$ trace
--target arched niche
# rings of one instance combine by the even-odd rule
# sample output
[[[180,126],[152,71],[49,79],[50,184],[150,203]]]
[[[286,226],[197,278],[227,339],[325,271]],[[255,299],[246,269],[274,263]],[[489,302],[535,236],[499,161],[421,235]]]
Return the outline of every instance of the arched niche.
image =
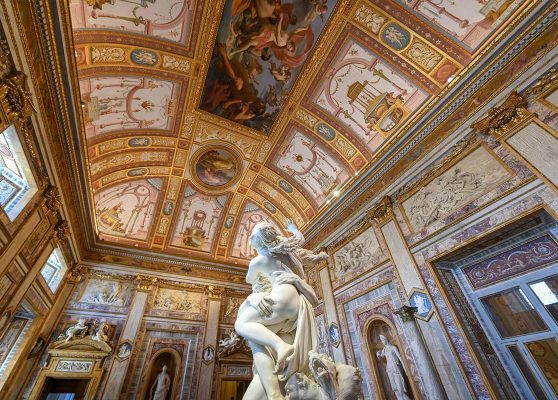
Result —
[[[144,383],[141,393],[140,399],[147,400],[151,400],[153,395],[154,387],[158,374],[162,371],[163,366],[167,365],[167,373],[171,381],[170,387],[165,400],[179,399],[181,395],[177,392],[180,385],[180,373],[181,359],[180,355],[175,349],[169,348],[159,349],[151,358],[147,370],[142,376],[142,380]]]
[[[385,336],[389,341],[393,345],[398,349],[406,372],[405,381],[408,391],[408,397],[412,400],[416,399],[415,389],[409,375],[410,369],[404,354],[403,348],[400,342],[398,334],[393,324],[389,319],[382,315],[374,315],[368,320],[364,328],[366,347],[368,351],[369,358],[373,373],[378,398],[382,400],[398,400],[391,387],[389,378],[386,372],[386,362],[384,357],[378,357],[377,353],[385,348],[380,339],[380,335]]]

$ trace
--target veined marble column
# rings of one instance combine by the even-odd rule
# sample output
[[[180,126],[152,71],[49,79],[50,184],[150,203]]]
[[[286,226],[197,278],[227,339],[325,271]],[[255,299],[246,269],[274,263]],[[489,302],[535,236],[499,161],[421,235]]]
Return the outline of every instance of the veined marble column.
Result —
[[[338,315],[332,287],[328,268],[327,267],[320,270],[320,279],[322,287],[322,292],[325,312],[327,319],[328,325],[326,328],[328,331],[327,339],[329,340],[329,325],[335,323],[339,327]],[[344,345],[342,339],[338,345],[339,346],[331,346],[334,360],[337,362],[345,364],[346,360],[345,354],[343,348]]]
[[[214,382],[214,370],[216,354],[217,338],[223,288],[211,286],[208,286],[208,307],[203,344],[202,351],[202,361],[199,378],[197,399],[210,399]]]
[[[394,312],[401,318],[403,327],[405,331],[405,335],[412,351],[418,371],[424,383],[424,387],[428,399],[435,400],[446,400],[447,398],[441,383],[435,367],[416,321],[415,315],[417,307],[404,306]]]
[[[135,347],[135,342],[143,317],[149,294],[153,286],[156,282],[158,278],[148,277],[139,275],[136,279],[137,289],[129,311],[127,319],[122,333],[119,342],[130,341],[133,345],[132,352],[138,351]],[[113,357],[111,366],[107,374],[108,378],[102,397],[103,400],[113,400],[118,398],[122,390],[122,386],[125,378],[130,358],[123,360],[119,360],[117,356]]]

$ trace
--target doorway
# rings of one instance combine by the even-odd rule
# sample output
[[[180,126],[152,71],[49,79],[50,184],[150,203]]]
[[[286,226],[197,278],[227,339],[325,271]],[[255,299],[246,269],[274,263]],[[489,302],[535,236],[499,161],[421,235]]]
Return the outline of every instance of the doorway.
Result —
[[[245,380],[222,380],[220,388],[220,393],[218,399],[221,400],[241,400],[249,385],[251,381]]]
[[[89,382],[89,379],[60,379],[48,377],[46,380],[39,398],[41,400],[78,400],[85,399],[85,396]]]

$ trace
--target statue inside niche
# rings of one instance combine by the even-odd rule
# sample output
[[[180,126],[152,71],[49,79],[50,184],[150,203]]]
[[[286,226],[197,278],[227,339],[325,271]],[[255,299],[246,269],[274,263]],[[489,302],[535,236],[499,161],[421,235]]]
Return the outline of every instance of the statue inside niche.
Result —
[[[252,285],[252,292],[239,308],[234,329],[248,342],[253,354],[255,374],[244,396],[243,400],[258,400],[266,398],[273,400],[325,400],[357,398],[361,390],[360,371],[353,367],[334,363],[331,358],[317,353],[317,336],[313,309],[319,302],[313,289],[305,280],[304,265],[311,265],[327,257],[326,253],[316,254],[302,248],[304,237],[291,220],[286,220],[286,228],[293,236],[283,237],[275,226],[267,222],[261,222],[255,225],[250,237],[250,243],[258,253],[250,262],[246,281]]]
[[[407,376],[403,364],[400,353],[396,346],[390,343],[388,339],[383,335],[378,335],[384,347],[384,348],[376,353],[379,358],[385,358],[386,362],[385,372],[386,372],[392,390],[395,395],[397,400],[411,400],[406,381]]]
[[[167,366],[163,365],[161,372],[157,376],[151,387],[150,391],[151,395],[150,400],[166,400],[167,394],[170,388],[171,380],[167,372]]]

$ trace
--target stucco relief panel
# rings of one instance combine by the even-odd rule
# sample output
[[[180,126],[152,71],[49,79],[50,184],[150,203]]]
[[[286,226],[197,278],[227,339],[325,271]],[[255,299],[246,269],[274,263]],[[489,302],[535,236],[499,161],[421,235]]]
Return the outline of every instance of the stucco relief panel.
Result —
[[[412,229],[416,232],[421,230],[466,204],[482,196],[494,188],[512,177],[511,173],[483,145],[475,150],[448,169],[420,188],[408,198],[401,203],[404,213]]]
[[[128,305],[132,297],[133,290],[130,284],[121,281],[97,279],[89,279],[86,284],[85,288],[79,296],[78,295],[77,301],[81,303],[86,303],[96,305],[105,305],[119,307],[124,307]]]
[[[386,260],[386,254],[381,245],[373,226],[370,226],[338,249],[333,252],[333,275],[334,285],[337,286],[343,283]]]

